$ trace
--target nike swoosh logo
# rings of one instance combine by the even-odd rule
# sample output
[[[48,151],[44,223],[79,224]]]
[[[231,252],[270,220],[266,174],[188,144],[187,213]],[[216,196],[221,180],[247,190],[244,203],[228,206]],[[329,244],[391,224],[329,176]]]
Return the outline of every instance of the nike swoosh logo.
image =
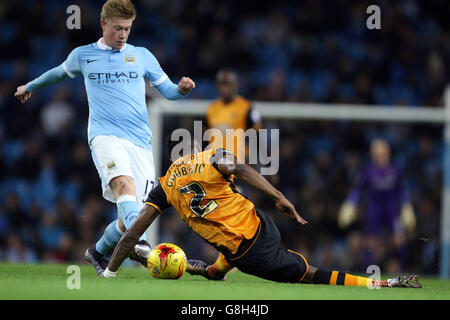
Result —
[[[92,60],[87,59],[87,63],[92,63],[90,62],[98,61],[98,59]]]

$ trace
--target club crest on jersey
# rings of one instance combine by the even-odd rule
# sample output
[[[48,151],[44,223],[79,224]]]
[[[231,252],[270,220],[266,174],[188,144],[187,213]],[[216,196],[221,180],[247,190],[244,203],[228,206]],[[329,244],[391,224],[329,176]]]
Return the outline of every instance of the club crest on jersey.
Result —
[[[110,169],[114,168],[116,165],[114,161],[109,162],[107,164],[107,168]]]
[[[125,58],[126,63],[129,64],[135,64],[135,59],[134,57],[130,55],[126,55]]]

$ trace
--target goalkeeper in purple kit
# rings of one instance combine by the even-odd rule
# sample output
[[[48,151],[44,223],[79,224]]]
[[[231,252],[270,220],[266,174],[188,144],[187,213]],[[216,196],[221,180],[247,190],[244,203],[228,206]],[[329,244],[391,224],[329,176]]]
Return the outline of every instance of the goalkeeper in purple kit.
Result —
[[[411,231],[415,228],[416,220],[404,179],[399,168],[390,163],[390,148],[387,142],[381,139],[375,139],[370,145],[372,163],[364,167],[354,187],[350,192],[339,213],[338,222],[341,228],[345,229],[356,220],[356,209],[363,195],[367,195],[364,209],[363,230],[367,240],[367,249],[364,256],[364,263],[366,267],[375,263],[380,263],[377,251],[382,250],[387,247],[382,244],[383,239],[393,239],[401,264],[405,265],[406,255],[405,243],[406,239],[406,231]]]

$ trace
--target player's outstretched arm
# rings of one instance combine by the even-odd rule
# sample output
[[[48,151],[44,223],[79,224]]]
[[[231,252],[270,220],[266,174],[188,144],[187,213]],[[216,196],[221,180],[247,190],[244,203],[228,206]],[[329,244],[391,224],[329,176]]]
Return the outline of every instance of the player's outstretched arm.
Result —
[[[23,104],[31,97],[32,93],[27,91],[26,89],[26,85],[22,85],[17,88],[15,93],[14,96]]]
[[[30,82],[25,85],[19,86],[16,90],[14,95],[21,103],[25,103],[31,96],[31,94],[34,90],[50,85],[58,83],[66,79],[68,76],[62,64],[46,72],[37,78]]]
[[[117,245],[114,251],[110,261],[108,265],[103,274],[103,277],[108,277],[106,278],[114,277],[116,272],[119,268],[123,262],[128,256],[133,247],[138,243],[139,239],[145,231],[151,224],[159,214],[159,211],[153,207],[146,204],[141,211],[139,215],[131,227],[126,231]]]
[[[299,223],[303,225],[307,224],[307,221],[300,216],[291,202],[278,190],[273,186],[259,173],[247,164],[242,164],[238,163],[235,157],[226,155],[219,159],[217,164],[220,171],[226,175],[234,174],[239,180],[258,190],[259,190],[272,197],[276,202],[276,208],[290,217],[294,219]]]

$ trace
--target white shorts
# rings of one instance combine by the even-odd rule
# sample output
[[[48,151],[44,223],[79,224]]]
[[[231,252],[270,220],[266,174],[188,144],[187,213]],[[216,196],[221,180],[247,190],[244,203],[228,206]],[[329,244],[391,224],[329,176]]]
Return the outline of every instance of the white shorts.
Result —
[[[138,146],[129,141],[110,135],[100,135],[91,140],[90,146],[93,160],[102,182],[103,197],[110,202],[116,203],[112,190],[110,189],[109,182],[114,178],[121,175],[130,176],[134,180],[136,187],[136,199],[140,208],[142,208],[150,190],[154,187],[155,181],[155,171],[152,151]]]

